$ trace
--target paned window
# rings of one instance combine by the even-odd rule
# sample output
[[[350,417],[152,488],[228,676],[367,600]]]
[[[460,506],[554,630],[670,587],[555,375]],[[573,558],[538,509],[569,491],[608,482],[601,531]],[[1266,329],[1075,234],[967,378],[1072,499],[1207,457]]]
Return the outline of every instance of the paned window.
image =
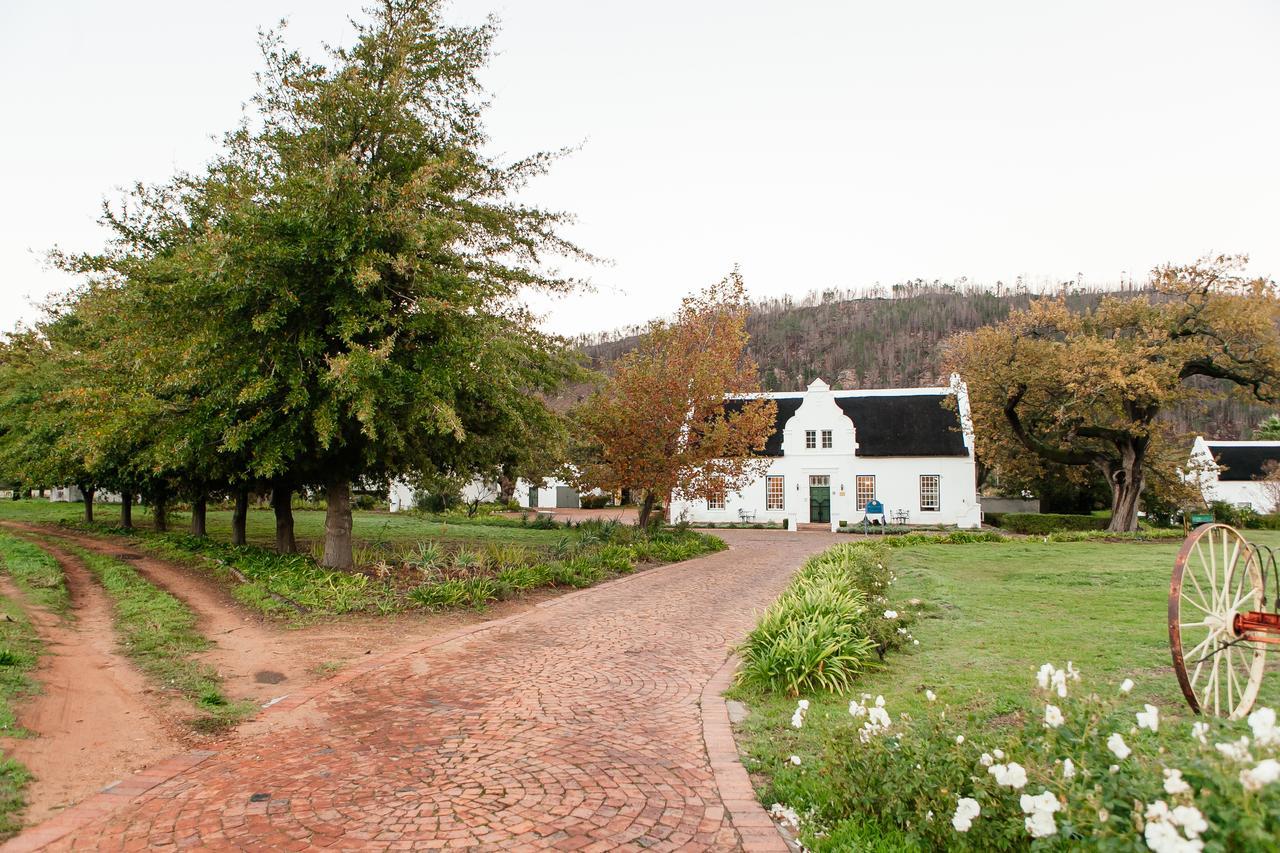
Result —
[[[812,430],[807,430],[805,433],[805,449],[815,449],[817,445],[816,440],[816,431]]]
[[[713,489],[708,492],[707,499],[707,508],[711,510],[721,510],[725,509],[726,503],[725,493],[723,489]]]
[[[876,494],[876,479],[874,475],[857,475],[855,483],[855,497],[857,510],[865,510],[866,506],[870,501],[875,500]]]
[[[773,475],[766,476],[766,510],[784,510],[784,505],[785,484],[783,476]]]
[[[920,475],[920,511],[940,511],[940,476],[934,474]]]
[[[823,430],[821,436],[821,447],[824,449],[831,449],[833,446],[833,430]]]
[[[809,475],[809,485],[812,487],[830,487],[830,475]]]

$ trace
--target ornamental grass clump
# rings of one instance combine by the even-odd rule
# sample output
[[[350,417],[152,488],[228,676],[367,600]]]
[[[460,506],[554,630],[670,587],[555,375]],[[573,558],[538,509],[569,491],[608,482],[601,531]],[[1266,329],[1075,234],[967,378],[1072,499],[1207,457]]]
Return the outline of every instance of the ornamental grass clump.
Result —
[[[889,607],[887,593],[893,580],[883,548],[857,543],[840,544],[808,561],[775,603],[766,611],[740,650],[744,662],[737,677],[741,683],[798,697],[803,691],[847,691],[858,676],[889,650],[914,641],[906,627],[911,617]]]

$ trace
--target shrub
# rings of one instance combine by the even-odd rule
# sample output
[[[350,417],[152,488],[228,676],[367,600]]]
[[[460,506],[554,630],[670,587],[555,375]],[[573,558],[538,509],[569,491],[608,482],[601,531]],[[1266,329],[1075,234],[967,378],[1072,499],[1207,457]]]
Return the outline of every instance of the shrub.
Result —
[[[1019,513],[1005,513],[1002,518],[1002,528],[1015,533],[1035,535],[1045,535],[1058,531],[1100,530],[1105,528],[1108,523],[1107,519],[1101,517],[1084,515]]]
[[[487,602],[498,598],[498,586],[493,579],[478,577],[477,578],[453,579],[425,585],[413,589],[409,594],[410,599],[423,606],[432,609],[441,609],[463,605],[467,605],[481,610]]]
[[[605,494],[600,495],[585,495],[580,498],[580,504],[583,509],[600,509],[610,505],[612,496]]]
[[[785,767],[776,775],[770,794],[801,815],[802,840],[813,850],[844,849],[828,841],[869,832],[898,839],[898,849],[1003,851],[1033,849],[1274,850],[1280,827],[1280,784],[1269,774],[1280,747],[1280,733],[1271,709],[1257,709],[1246,723],[1200,718],[1189,723],[1162,721],[1154,705],[1141,708],[1113,688],[1090,692],[1077,685],[1078,672],[1042,669],[1039,694],[1015,726],[992,729],[957,709],[932,706],[920,717],[890,716],[881,703],[851,702],[847,718],[827,721],[821,753],[802,769]],[[961,798],[974,801],[968,818],[957,816]]]
[[[911,618],[888,607],[887,593],[893,577],[887,566],[887,553],[881,547],[860,543],[840,544],[808,560],[776,602],[766,611],[739,651],[744,661],[738,675],[738,682],[795,696],[806,691],[847,691],[858,674],[872,664],[872,654],[881,656],[911,639],[906,626]]]
[[[1048,542],[1113,541],[1153,541],[1179,539],[1185,537],[1182,528],[1142,528],[1136,531],[1128,532],[1114,532],[1102,530],[1078,531],[1061,531],[1049,534],[1046,538]]]
[[[622,574],[631,572],[634,568],[634,555],[630,546],[609,544],[602,547],[593,555],[592,559],[601,570],[608,573]]]

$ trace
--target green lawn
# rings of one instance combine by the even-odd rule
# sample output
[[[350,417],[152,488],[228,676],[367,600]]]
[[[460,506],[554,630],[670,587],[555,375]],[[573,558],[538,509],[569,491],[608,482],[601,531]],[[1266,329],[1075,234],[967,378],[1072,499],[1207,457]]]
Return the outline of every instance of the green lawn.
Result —
[[[1139,708],[1146,701],[1158,706],[1166,725],[1185,726],[1191,717],[1171,667],[1166,620],[1168,585],[1179,543],[1050,543],[1027,539],[1016,543],[914,546],[888,554],[897,579],[889,598],[894,607],[916,597],[937,608],[936,618],[923,618],[910,629],[921,645],[890,656],[886,668],[860,677],[851,695],[884,695],[890,714],[926,715],[926,688],[961,715],[973,715],[978,725],[1000,730],[1042,710],[1032,692],[1036,670],[1047,661],[1063,668],[1070,659],[1084,674],[1090,688],[1111,693],[1125,677],[1136,682],[1129,704]],[[738,688],[731,694],[747,703],[752,712],[740,729],[739,744],[767,807],[778,799],[804,800],[806,768],[792,768],[787,761],[793,753],[812,761],[850,740],[849,696],[806,696],[813,703],[801,732],[789,724],[796,700]],[[1257,705],[1280,705],[1280,654],[1271,657]],[[902,840],[873,826],[848,842],[858,847],[892,849]],[[1250,540],[1280,547],[1280,532],[1245,531]]]
[[[413,514],[376,511],[354,511],[353,530],[356,547],[399,546],[429,539],[475,544],[510,543],[534,546],[554,546],[564,534],[564,530],[549,530],[520,526],[518,520],[505,518],[459,519],[432,519]],[[83,505],[79,503],[56,503],[36,500],[0,501],[0,520],[44,521],[83,520]],[[297,509],[294,513],[296,536],[303,551],[323,541],[325,513],[321,510]],[[275,520],[271,509],[251,508],[247,518],[247,535],[250,544],[269,546],[274,544]],[[207,515],[207,530],[212,538],[224,541],[230,540],[231,511],[211,509]],[[95,521],[107,525],[119,524],[119,504],[95,504]],[[146,529],[152,527],[152,516],[147,509],[134,506],[133,517],[135,526]],[[170,515],[170,529],[181,531],[189,527],[189,514],[173,511]]]

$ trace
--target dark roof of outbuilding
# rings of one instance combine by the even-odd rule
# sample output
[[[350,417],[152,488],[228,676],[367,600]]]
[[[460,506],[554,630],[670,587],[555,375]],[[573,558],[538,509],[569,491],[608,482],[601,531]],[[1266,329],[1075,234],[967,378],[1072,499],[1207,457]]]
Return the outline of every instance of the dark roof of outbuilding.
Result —
[[[868,457],[968,456],[958,412],[943,405],[948,396],[936,394],[912,395],[864,395],[836,397],[836,403],[854,424],[858,445],[857,456]]]
[[[774,430],[767,441],[764,450],[757,455],[773,457],[782,457],[783,431],[786,423],[796,412],[803,401],[800,397],[776,398],[777,408]],[[741,399],[728,399],[725,404],[726,412],[735,412],[740,411],[745,401]]]
[[[1221,445],[1207,442],[1209,450],[1221,468],[1218,479],[1228,481],[1246,481],[1264,478],[1267,474],[1267,463],[1272,462],[1280,464],[1280,446],[1273,444],[1241,445]]]
[[[862,394],[842,396],[837,392],[835,402],[854,424],[858,445],[857,456],[882,457],[968,456],[958,413],[944,404],[948,394]],[[774,430],[760,456],[782,457],[783,432],[787,422],[803,403],[803,395],[776,397],[777,411]],[[727,411],[740,411],[743,399],[726,400]]]

